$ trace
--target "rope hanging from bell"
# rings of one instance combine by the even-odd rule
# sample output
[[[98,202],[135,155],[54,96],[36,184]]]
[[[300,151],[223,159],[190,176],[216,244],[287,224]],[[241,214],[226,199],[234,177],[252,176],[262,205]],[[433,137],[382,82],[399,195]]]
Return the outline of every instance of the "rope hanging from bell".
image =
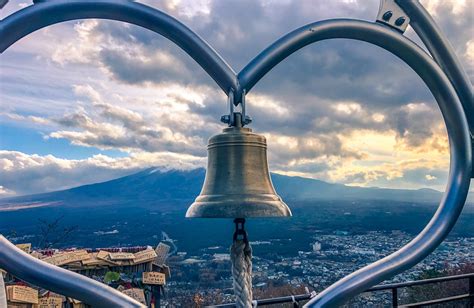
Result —
[[[241,218],[234,219],[235,227],[235,231],[233,237],[233,243],[230,249],[230,255],[232,266],[232,272],[234,293],[236,297],[236,308],[247,308],[252,307],[252,250],[244,227],[245,219]]]

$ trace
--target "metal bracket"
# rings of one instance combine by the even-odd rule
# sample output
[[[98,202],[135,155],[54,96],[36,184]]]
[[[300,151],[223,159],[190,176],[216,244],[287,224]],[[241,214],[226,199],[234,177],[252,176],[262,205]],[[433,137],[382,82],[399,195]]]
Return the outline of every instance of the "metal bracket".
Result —
[[[228,98],[229,114],[223,115],[221,117],[220,121],[229,125],[229,126],[233,126],[233,119],[234,117],[232,116],[234,112],[234,102],[233,104],[234,98],[234,93],[232,89],[229,91]]]
[[[247,243],[248,242],[248,238],[247,233],[244,228],[245,220],[244,218],[236,218],[235,220],[234,218],[235,227],[235,231],[233,235],[233,241],[240,240],[238,239],[242,240]]]
[[[250,116],[246,115],[246,91],[244,88],[242,91],[241,105],[242,117],[242,126],[250,124],[252,122],[252,118]]]
[[[245,88],[242,92],[242,97],[240,105],[241,105],[241,112],[234,112],[234,92],[232,88],[229,92],[228,96],[229,114],[221,116],[221,122],[225,123],[229,125],[229,127],[234,126],[242,127],[251,123],[252,121],[251,117],[246,115],[246,104],[245,95],[246,93]]]
[[[403,9],[393,0],[380,0],[379,10],[378,12],[376,21],[383,24],[387,25],[403,33],[404,33],[410,22],[410,19]]]

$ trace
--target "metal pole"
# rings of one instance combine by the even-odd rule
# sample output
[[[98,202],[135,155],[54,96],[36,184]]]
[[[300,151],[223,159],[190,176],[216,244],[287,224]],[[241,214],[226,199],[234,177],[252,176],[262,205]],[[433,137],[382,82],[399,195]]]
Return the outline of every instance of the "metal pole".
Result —
[[[398,295],[397,288],[393,288],[392,291],[392,307],[397,308],[398,306]]]
[[[152,286],[153,293],[155,300],[155,308],[160,308],[161,306],[161,286]]]
[[[469,295],[470,295],[469,299],[470,307],[474,307],[474,277],[470,277],[469,280],[468,285],[469,283]]]

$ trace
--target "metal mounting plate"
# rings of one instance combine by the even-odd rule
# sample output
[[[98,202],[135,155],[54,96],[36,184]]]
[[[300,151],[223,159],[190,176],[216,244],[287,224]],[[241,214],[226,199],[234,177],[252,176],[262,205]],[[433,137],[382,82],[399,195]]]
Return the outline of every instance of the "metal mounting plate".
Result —
[[[376,21],[389,26],[403,33],[406,29],[410,23],[410,19],[403,9],[393,0],[380,0],[380,4],[379,9],[377,16]]]

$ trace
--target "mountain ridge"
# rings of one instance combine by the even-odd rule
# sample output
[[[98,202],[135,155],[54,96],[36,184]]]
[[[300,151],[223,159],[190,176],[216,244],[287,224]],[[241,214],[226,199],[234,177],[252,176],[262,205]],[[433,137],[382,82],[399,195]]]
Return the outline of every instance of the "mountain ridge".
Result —
[[[205,169],[201,168],[189,170],[169,170],[165,171],[154,168],[148,168],[141,171],[122,177],[103,182],[88,184],[64,190],[0,199],[0,208],[18,204],[30,204],[31,206],[41,204],[71,206],[97,206],[115,204],[123,204],[132,202],[153,203],[160,202],[169,203],[173,201],[185,200],[189,201],[194,199],[200,192],[205,176]],[[442,196],[441,192],[428,188],[424,188],[416,190],[350,186],[297,176],[289,176],[276,173],[271,173],[272,181],[278,194],[285,200],[386,200],[414,202],[438,202]]]

